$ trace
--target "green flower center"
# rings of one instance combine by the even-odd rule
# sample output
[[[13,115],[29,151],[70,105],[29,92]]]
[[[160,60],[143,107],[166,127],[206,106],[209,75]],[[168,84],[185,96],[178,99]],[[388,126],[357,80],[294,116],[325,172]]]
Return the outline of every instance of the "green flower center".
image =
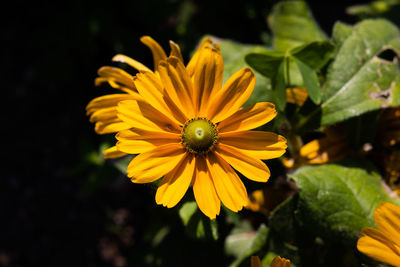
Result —
[[[182,130],[182,142],[190,152],[195,153],[205,153],[211,150],[217,142],[218,134],[215,124],[208,120],[204,118],[195,118],[197,119],[192,119],[187,122],[184,126]]]

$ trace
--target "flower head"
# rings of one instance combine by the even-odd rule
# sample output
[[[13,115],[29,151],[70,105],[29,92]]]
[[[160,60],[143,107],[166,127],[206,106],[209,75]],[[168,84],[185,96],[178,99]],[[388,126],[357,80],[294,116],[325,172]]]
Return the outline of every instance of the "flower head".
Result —
[[[233,211],[240,211],[249,199],[243,183],[233,168],[252,180],[265,183],[271,174],[263,160],[279,157],[286,152],[286,140],[282,136],[269,132],[251,130],[269,122],[277,115],[273,104],[265,102],[241,108],[252,93],[255,83],[255,74],[248,68],[240,69],[222,85],[223,60],[218,46],[212,43],[210,39],[206,39],[202,44],[186,67],[178,57],[172,56],[158,62],[158,73],[142,71],[134,77],[135,87],[142,99],[126,100],[119,102],[117,110],[119,120],[127,124],[129,129],[121,129],[117,135],[117,150],[129,154],[139,154],[130,163],[127,170],[128,175],[134,183],[148,183],[162,178],[156,194],[156,202],[167,207],[173,207],[179,202],[188,189],[192,185],[196,201],[201,211],[213,220],[220,211],[220,202]]]
[[[120,93],[111,94],[95,98],[89,102],[86,108],[87,113],[90,117],[90,121],[95,123],[95,131],[99,134],[103,134],[114,133],[125,129],[129,129],[130,125],[118,118],[117,113],[117,106],[120,101],[127,100],[143,100],[143,98],[139,93],[135,85],[134,76],[119,68],[106,66],[101,68],[97,71],[99,76],[95,80],[95,85],[98,86],[104,83],[108,83],[112,88],[120,90]],[[162,60],[167,59],[167,55],[159,44],[155,40],[148,36],[144,36],[139,40],[149,47],[152,53],[154,62],[154,73],[158,76],[158,63]],[[153,71],[141,63],[131,58],[124,55],[118,54],[111,59],[115,62],[125,63],[139,72],[148,72],[153,73]],[[118,158],[127,154],[118,151],[115,146],[106,150],[104,153],[107,158]],[[170,55],[182,60],[182,56],[178,45],[170,40],[170,46],[171,50]]]
[[[384,202],[374,210],[374,219],[378,229],[367,227],[362,230],[363,236],[358,240],[357,247],[359,251],[376,260],[395,266],[400,266],[400,227],[399,229],[400,221],[400,207],[390,203]]]

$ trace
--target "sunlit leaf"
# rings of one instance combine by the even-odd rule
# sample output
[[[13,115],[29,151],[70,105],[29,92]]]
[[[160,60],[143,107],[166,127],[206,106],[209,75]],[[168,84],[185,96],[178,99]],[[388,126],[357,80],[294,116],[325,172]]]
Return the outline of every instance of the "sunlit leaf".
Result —
[[[273,33],[273,41],[275,49],[283,51],[293,48],[308,42],[327,39],[325,35],[314,20],[306,2],[302,1],[282,1],[275,5],[271,14],[269,15],[268,20],[269,25]]]
[[[335,164],[327,164],[316,166],[306,166],[299,169],[291,176],[296,182],[299,188],[299,196],[297,217],[301,225],[316,235],[344,244],[354,246],[355,242],[360,234],[363,227],[374,225],[373,213],[375,208],[383,201],[394,202],[385,191],[381,184],[381,177],[370,163],[361,161],[350,160]]]

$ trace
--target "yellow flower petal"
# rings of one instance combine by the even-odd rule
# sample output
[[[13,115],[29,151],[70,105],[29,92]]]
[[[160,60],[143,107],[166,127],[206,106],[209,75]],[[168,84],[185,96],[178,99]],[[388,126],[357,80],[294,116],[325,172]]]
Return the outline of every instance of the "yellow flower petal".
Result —
[[[162,132],[171,132],[180,133],[181,131],[180,126],[160,112],[155,109],[150,105],[145,102],[139,101],[126,100],[126,101],[120,101],[117,108],[118,112],[118,118],[127,123],[132,127],[140,129],[149,131]]]
[[[122,152],[118,150],[116,146],[114,146],[109,148],[104,151],[103,152],[104,157],[108,159],[110,159],[119,158],[127,155],[127,154]]]
[[[170,208],[175,206],[182,198],[186,192],[192,180],[194,174],[195,166],[195,160],[193,154],[187,154],[185,158],[176,167],[176,168],[166,175],[162,180],[157,190],[156,197],[156,203]]]
[[[199,47],[194,54],[187,65],[187,70],[190,77],[192,77],[195,71],[197,64],[198,64],[199,56],[202,50],[207,47],[211,47],[212,43],[212,42],[211,38],[207,37],[204,39],[203,39]]]
[[[141,96],[156,109],[170,118],[174,120],[177,124],[181,124],[185,122],[185,118],[181,115],[171,110],[169,106],[165,101],[163,85],[156,75],[150,72],[145,72],[141,73],[138,73],[135,78],[134,81],[136,87]]]
[[[151,132],[140,130],[141,129],[132,128],[132,129],[120,131],[116,136],[118,140],[117,145],[118,150],[130,154],[137,154],[145,152],[153,149],[159,146],[169,144],[179,144],[181,140],[180,135],[166,132]]]
[[[97,111],[98,110],[112,107],[116,107],[120,101],[125,100],[138,100],[142,98],[137,94],[136,95],[122,94],[111,94],[109,95],[101,96],[94,99],[90,101],[86,107],[87,115],[89,115]]]
[[[275,158],[282,156],[285,152],[287,147],[286,140],[283,136],[271,132],[257,131],[245,131],[241,132],[231,132],[223,133],[219,134],[219,142],[226,145],[232,146],[238,149],[242,152],[246,153],[256,158],[265,160]]]
[[[207,216],[211,219],[215,219],[220,212],[220,200],[217,194],[211,177],[204,157],[200,156],[195,158],[196,162],[195,171],[195,175],[193,181],[193,190],[196,201],[200,210]]]
[[[181,62],[176,58],[169,58],[168,62],[165,61],[161,61],[159,67],[159,73],[162,81],[165,87],[165,92],[172,101],[186,116],[186,120],[190,118],[193,118],[195,114],[192,101],[192,94],[193,90],[191,81],[182,62]]]
[[[393,241],[396,245],[400,247],[400,207],[397,206],[391,203],[385,202],[376,208],[374,212],[374,219],[379,231],[389,239]]]
[[[400,255],[393,249],[393,245],[390,244],[381,233],[375,229],[371,228],[366,228],[368,229],[363,229],[363,234],[367,235],[360,238],[357,243],[357,249],[361,252],[374,259],[394,266],[400,266]]]
[[[232,75],[224,85],[222,89],[213,97],[212,102],[209,103],[209,107],[207,113],[207,117],[215,123],[219,122],[227,118],[237,111],[247,100],[250,96],[254,88],[256,80],[254,74],[250,68],[243,68]]]
[[[179,45],[178,45],[174,42],[170,40],[169,42],[171,50],[170,55],[171,57],[175,57],[179,59],[182,63],[184,62],[183,59]]]
[[[173,170],[186,154],[185,150],[181,144],[167,144],[169,145],[164,145],[138,155],[129,164],[127,169],[128,175],[133,183],[149,183],[154,181],[160,178],[168,173]]]
[[[128,129],[131,127],[130,125],[122,121],[118,118],[113,118],[115,119],[112,119],[104,121],[100,121],[96,122],[95,127],[95,132],[98,134],[106,134],[118,132],[118,131]]]
[[[259,182],[267,182],[270,176],[270,171],[266,164],[260,160],[252,157],[247,154],[243,153],[237,149],[223,144],[218,144],[216,147],[215,153],[229,163],[230,165],[249,179]]]
[[[240,179],[236,173],[226,162],[226,161],[220,158],[214,153],[209,153],[207,157],[207,165],[209,170],[218,196],[224,205],[229,209],[235,212],[239,211],[246,205],[248,201],[248,197],[246,189]]]
[[[103,78],[106,78],[110,85],[114,88],[121,89],[125,91],[136,91],[135,86],[133,82],[133,76],[128,73],[120,68],[112,67],[104,66],[106,67],[101,67],[98,71],[98,75]],[[102,80],[95,80],[95,84],[97,87]]]
[[[270,265],[270,267],[290,267],[291,263],[290,265],[290,260],[284,259],[286,258],[281,258],[280,256],[276,256],[272,261]]]
[[[241,109],[237,111],[229,117],[219,123],[218,127],[220,132],[243,131],[253,129],[265,124],[271,120],[276,116],[276,112],[275,107],[272,103],[266,102],[260,102],[245,108]]]
[[[149,36],[144,36],[140,38],[141,42],[150,48],[151,51],[153,56],[154,68],[156,70],[158,70],[158,65],[161,60],[165,60],[167,57],[165,52],[161,46],[152,38]]]
[[[112,61],[117,62],[125,63],[139,71],[145,71],[152,72],[151,70],[141,63],[127,56],[120,54],[116,54],[112,59]]]
[[[220,89],[222,85],[223,71],[223,61],[222,56],[217,49],[207,47],[201,50],[199,56],[194,72],[193,76],[194,94],[193,96],[195,108],[198,112],[196,117],[207,117],[207,112],[208,106],[214,101],[213,97]]]
[[[258,256],[251,256],[251,267],[262,267],[261,261],[260,260]]]

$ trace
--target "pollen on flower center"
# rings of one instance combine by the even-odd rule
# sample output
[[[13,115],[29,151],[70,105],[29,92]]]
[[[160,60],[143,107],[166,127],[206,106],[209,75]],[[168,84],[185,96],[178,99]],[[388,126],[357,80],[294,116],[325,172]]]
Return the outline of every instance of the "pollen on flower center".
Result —
[[[215,124],[205,118],[196,118],[188,121],[184,126],[182,130],[182,142],[189,151],[193,153],[205,153],[211,150],[217,142],[218,134]]]

